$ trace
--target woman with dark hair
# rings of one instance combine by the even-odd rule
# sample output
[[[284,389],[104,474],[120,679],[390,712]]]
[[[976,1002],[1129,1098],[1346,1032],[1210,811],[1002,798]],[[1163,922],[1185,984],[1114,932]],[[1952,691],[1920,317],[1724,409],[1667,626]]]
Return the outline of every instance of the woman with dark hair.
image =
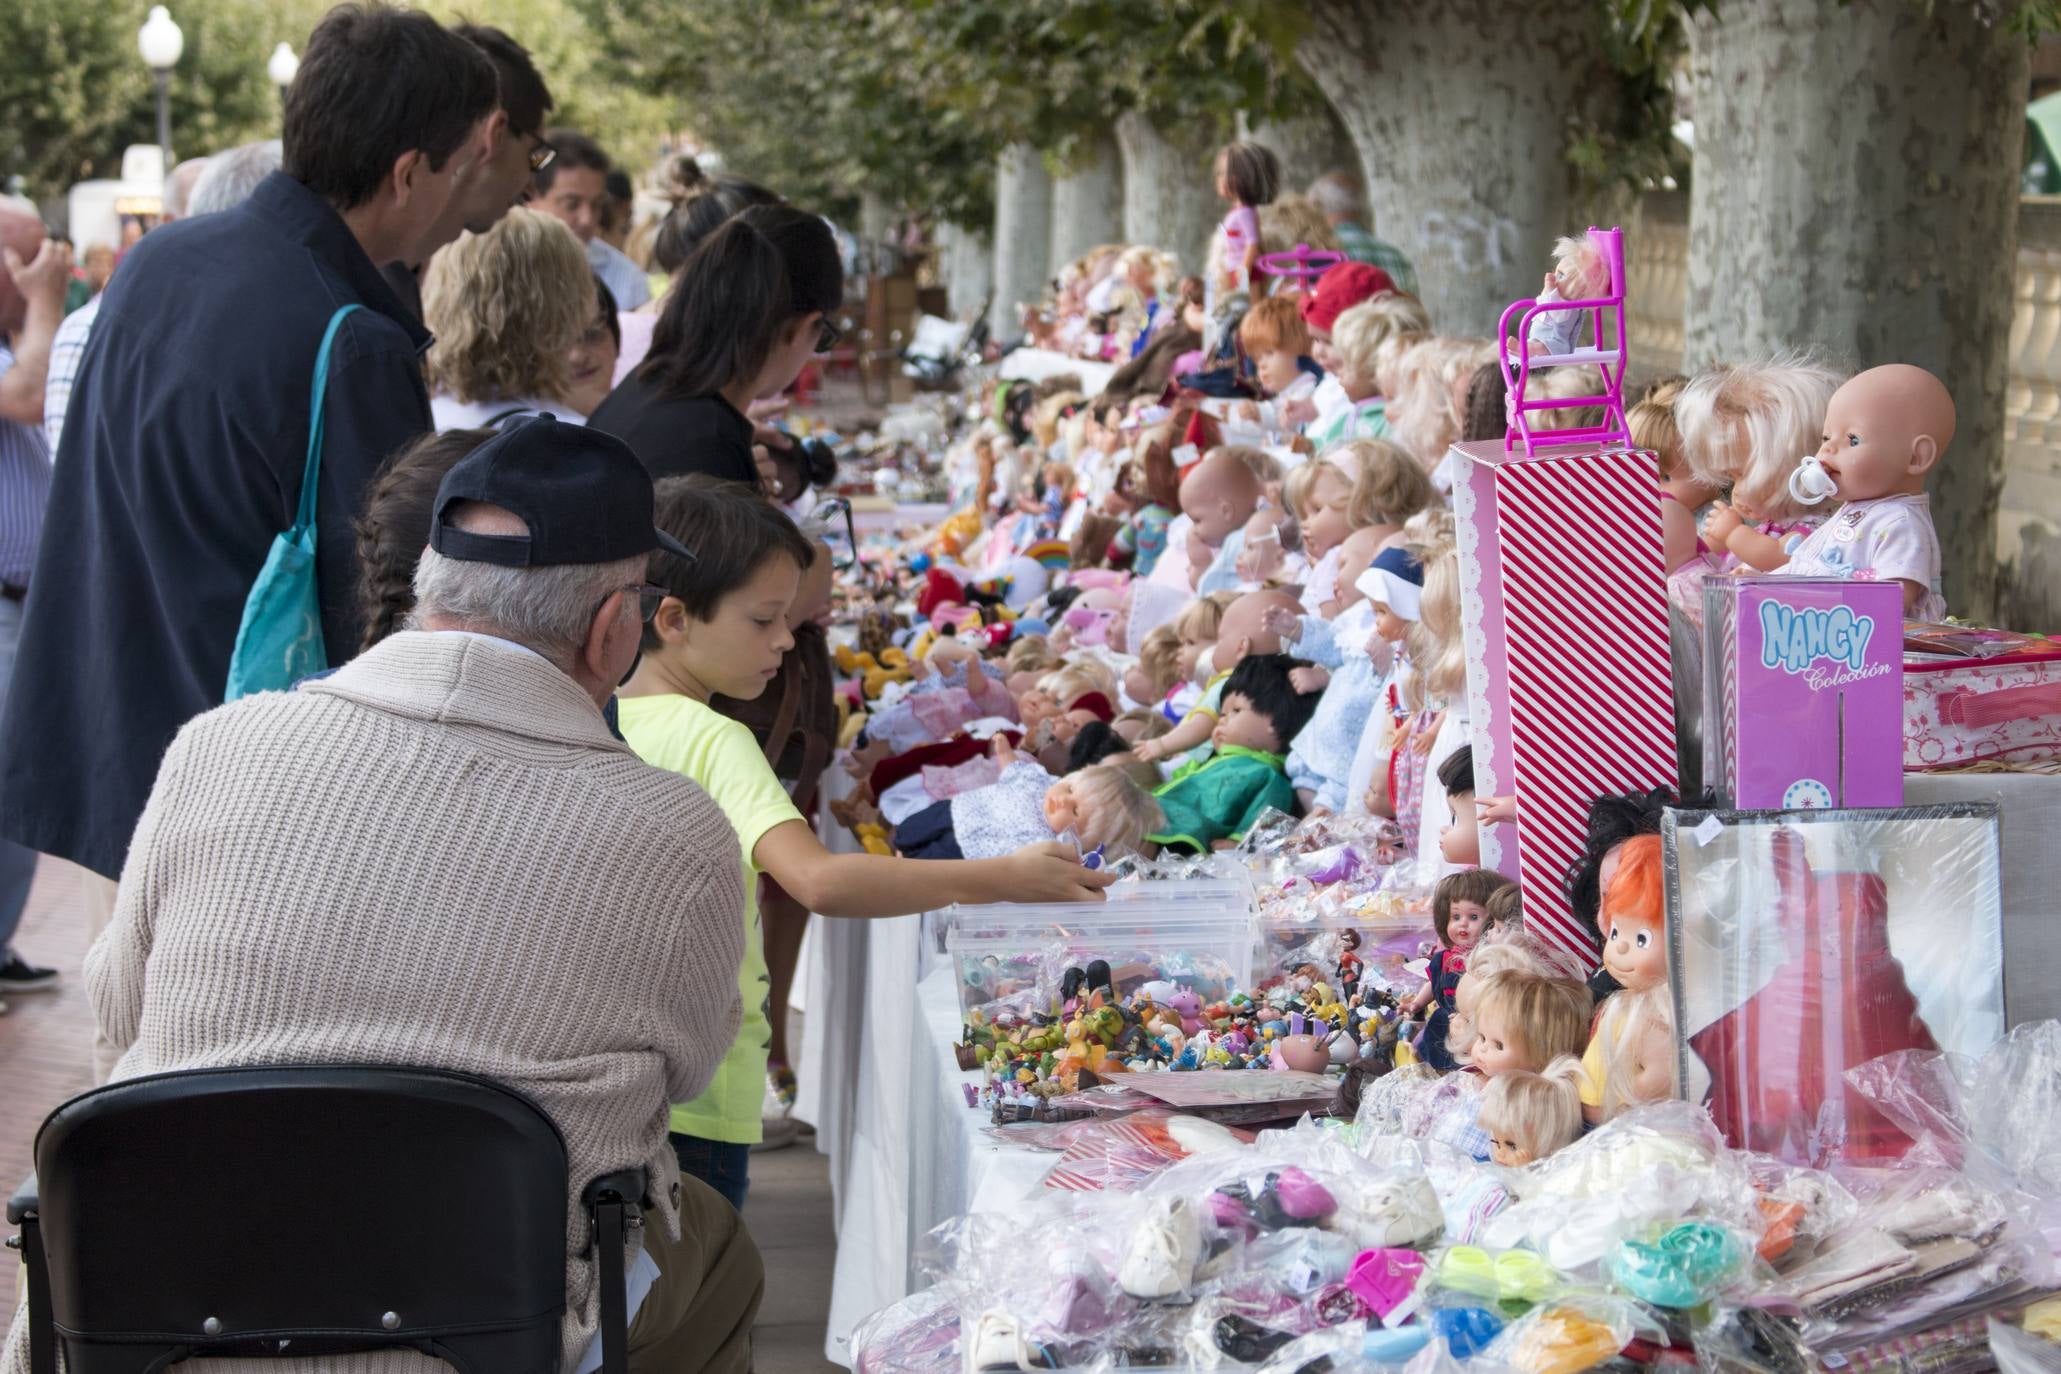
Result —
[[[651,352],[588,420],[590,424],[627,442],[655,479],[694,472],[758,486],[761,477],[752,452],[753,425],[746,413],[753,400],[786,391],[812,356],[834,345],[839,332],[828,316],[843,302],[843,270],[834,237],[824,220],[786,204],[754,206],[730,218],[697,246],[683,268],[655,329]]]
[[[650,351],[655,326],[676,289],[682,269],[699,243],[734,215],[754,205],[780,204],[783,200],[776,192],[743,178],[725,175],[701,183],[692,193],[677,201],[660,223],[651,244],[651,265],[668,276],[669,284],[666,293],[634,311],[622,312],[617,370],[612,382],[619,385]]]

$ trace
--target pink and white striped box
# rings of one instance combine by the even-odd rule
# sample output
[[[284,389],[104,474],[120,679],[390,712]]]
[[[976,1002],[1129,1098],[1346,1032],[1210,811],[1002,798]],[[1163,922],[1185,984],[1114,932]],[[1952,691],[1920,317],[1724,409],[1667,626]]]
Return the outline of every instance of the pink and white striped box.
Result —
[[[1470,721],[1477,797],[1516,795],[1520,822],[1486,827],[1481,835],[1482,863],[1520,881],[1526,922],[1538,935],[1594,964],[1594,936],[1567,906],[1562,879],[1581,852],[1588,805],[1595,796],[1678,785],[1666,592],[1653,455],[1577,444],[1506,453],[1500,441],[1456,444],[1450,451],[1468,665]]]

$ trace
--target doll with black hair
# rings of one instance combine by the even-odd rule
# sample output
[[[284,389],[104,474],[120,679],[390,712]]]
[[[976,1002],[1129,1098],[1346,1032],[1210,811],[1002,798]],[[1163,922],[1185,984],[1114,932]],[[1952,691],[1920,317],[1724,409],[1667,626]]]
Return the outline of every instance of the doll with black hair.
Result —
[[[1563,886],[1571,911],[1595,933],[1599,948],[1601,940],[1598,923],[1603,891],[1616,870],[1623,845],[1636,835],[1660,833],[1662,812],[1671,807],[1710,808],[1717,804],[1708,792],[1683,800],[1665,788],[1645,792],[1599,796],[1590,802],[1581,857],[1564,875]],[[1622,986],[1601,966],[1587,981],[1593,1000],[1599,1004]]]
[[[1285,749],[1313,714],[1321,691],[1299,693],[1290,675],[1311,664],[1284,654],[1248,654],[1224,682],[1221,715],[1210,737],[1214,748],[1206,757],[1185,763],[1154,794],[1165,815],[1164,827],[1147,838],[1163,846],[1199,853],[1234,845],[1268,808],[1294,813],[1297,799],[1285,771]]]

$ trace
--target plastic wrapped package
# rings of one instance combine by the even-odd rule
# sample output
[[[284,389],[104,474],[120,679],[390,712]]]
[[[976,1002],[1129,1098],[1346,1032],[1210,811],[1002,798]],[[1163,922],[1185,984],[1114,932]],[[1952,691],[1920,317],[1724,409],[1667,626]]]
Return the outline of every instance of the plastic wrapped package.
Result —
[[[1079,1192],[1132,1192],[1142,1187],[1172,1165],[1195,1154],[1249,1142],[1252,1135],[1201,1118],[1175,1115],[1164,1110],[1148,1110],[1113,1119],[1084,1121],[1060,1125],[1050,1137],[1061,1148],[1061,1156],[1041,1182],[1044,1187]]]
[[[1894,1160],[1910,1147],[1909,1137],[1844,1081],[1845,1071],[1882,1055],[1910,1049],[1975,1053],[2003,1034],[2001,881],[1996,807],[1983,803],[1868,811],[1725,812],[1668,811],[1663,817],[1670,978],[1681,1045],[1681,1081],[1692,1100],[1705,1101],[1728,1142],[1805,1165]]]
[[[1986,1332],[1990,1351],[2000,1374],[2061,1374],[2061,1347],[2018,1326],[2003,1322],[1993,1317],[1986,1322]]]
[[[1026,989],[1054,989],[1063,970],[1099,959],[1109,964],[1119,995],[1155,980],[1174,982],[1209,1001],[1253,985],[1254,907],[1250,886],[1237,880],[1175,883],[1126,882],[1107,888],[1107,901],[1096,904],[1003,904],[951,907],[945,943],[958,975],[962,1008],[967,1011]]]
[[[1531,1374],[1579,1374],[1614,1359],[1644,1326],[1633,1303],[1612,1295],[1595,1292],[1569,1292],[1537,1306],[1505,1328],[1483,1354],[1491,1365]]]
[[[958,1297],[949,1286],[925,1288],[867,1317],[852,1332],[850,1344],[853,1374],[959,1374],[962,1365]]]
[[[1528,1245],[1570,1276],[1602,1277],[1604,1265],[1620,1243],[1686,1218],[1716,1221],[1746,1236],[1759,1233],[1758,1197],[1743,1157],[1724,1149],[1707,1114],[1687,1104],[1669,1101],[1633,1109],[1545,1159],[1509,1174],[1518,1201],[1490,1219],[1481,1231],[1481,1244],[1498,1250]]]

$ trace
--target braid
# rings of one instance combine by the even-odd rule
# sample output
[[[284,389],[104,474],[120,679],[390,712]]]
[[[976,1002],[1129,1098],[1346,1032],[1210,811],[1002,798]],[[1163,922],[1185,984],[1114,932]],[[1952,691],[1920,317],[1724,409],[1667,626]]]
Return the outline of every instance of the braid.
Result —
[[[462,429],[424,436],[393,456],[376,474],[368,490],[363,510],[354,525],[358,563],[358,604],[365,629],[360,651],[370,648],[402,628],[414,605],[413,579],[420,554],[428,542],[437,492],[445,475],[461,459],[496,433],[488,429]]]

